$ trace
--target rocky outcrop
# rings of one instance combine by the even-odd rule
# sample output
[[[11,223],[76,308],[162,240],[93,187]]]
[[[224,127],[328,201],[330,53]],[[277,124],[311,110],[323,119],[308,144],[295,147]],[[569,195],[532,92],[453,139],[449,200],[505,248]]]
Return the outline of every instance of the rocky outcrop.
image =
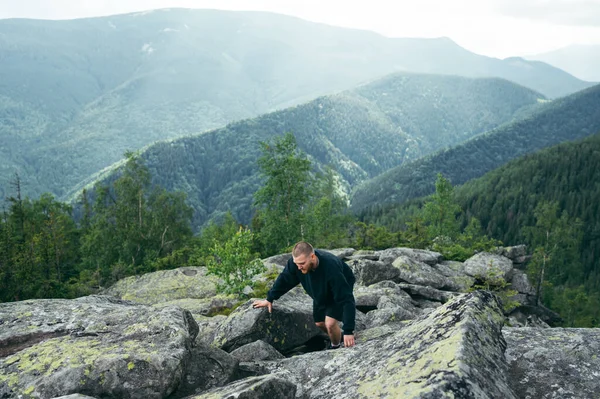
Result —
[[[497,300],[490,294],[479,292],[458,297],[439,308],[426,317],[415,321],[390,334],[378,337],[366,342],[359,342],[355,348],[300,356],[284,360],[271,367],[272,373],[296,384],[298,388],[297,397],[324,398],[352,398],[375,397],[405,398],[470,397],[516,398],[508,383],[504,356],[505,344],[501,331],[504,319]]]
[[[250,300],[237,308],[219,327],[216,332],[213,345],[228,351],[236,349],[242,346],[261,339],[271,345],[280,352],[284,352],[304,343],[321,332],[315,325],[312,315],[312,299],[298,287],[285,295],[279,300],[275,302],[271,313],[265,308],[254,309]]]
[[[190,313],[180,308],[172,307],[156,310],[151,307],[101,296],[92,296],[71,300],[35,300],[0,304],[0,318],[2,326],[0,334],[0,398],[38,397],[49,398],[76,393],[82,393],[96,397],[163,398],[176,390],[183,378],[190,356],[190,349],[199,329]]]
[[[529,328],[505,328],[503,332],[507,343],[506,359],[509,367],[509,381],[513,390],[519,398],[561,399],[568,398],[596,398],[600,389],[600,329]]]
[[[178,300],[184,300],[203,299],[209,302],[217,296],[217,287],[218,279],[208,273],[206,267],[184,267],[179,269],[159,271],[138,276],[128,277],[120,280],[108,289],[104,290],[103,294],[148,305],[162,304]],[[195,302],[192,306],[198,306]]]
[[[383,251],[357,251],[347,248],[334,252],[352,267],[357,278],[355,293],[357,311],[354,347],[325,352],[324,334],[314,325],[311,300],[299,286],[275,302],[272,314],[264,308],[254,309],[251,300],[240,304],[233,298],[216,294],[216,279],[206,275],[205,268],[184,268],[125,279],[107,291],[117,297],[94,296],[72,300],[45,300],[0,304],[0,398],[58,397],[72,394],[91,397],[208,398],[322,398],[401,397],[406,398],[471,397],[475,398],[586,397],[600,390],[590,375],[596,376],[599,337],[586,330],[563,330],[547,328],[559,316],[535,302],[534,291],[519,263],[525,252],[520,246],[477,255],[464,262],[447,262],[436,252],[394,247]],[[494,295],[485,292],[460,293],[497,275],[506,277],[521,304],[506,317]],[[270,269],[254,281],[272,282],[273,271],[280,270],[291,254],[265,259]],[[503,328],[506,319],[512,326],[537,326],[533,328]]]

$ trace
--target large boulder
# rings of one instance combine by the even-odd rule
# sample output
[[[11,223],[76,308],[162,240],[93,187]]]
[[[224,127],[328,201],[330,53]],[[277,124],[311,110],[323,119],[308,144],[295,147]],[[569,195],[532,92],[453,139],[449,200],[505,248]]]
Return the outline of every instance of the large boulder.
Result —
[[[400,275],[400,271],[389,263],[360,258],[360,259],[349,260],[347,263],[352,270],[356,279],[356,284],[367,286],[373,284],[383,281],[390,280],[396,280]]]
[[[527,276],[523,271],[514,268],[510,282],[511,285],[510,288],[515,290],[520,293],[528,295],[535,295],[535,290],[532,285],[531,285]]]
[[[203,316],[209,316],[217,315],[221,313],[229,311],[240,303],[240,300],[234,296],[218,294],[211,297],[199,299],[193,298],[178,299],[170,301],[153,304],[152,306],[159,309],[170,306],[177,306],[189,310],[198,322]]]
[[[168,396],[177,388],[184,376],[186,366],[190,360],[192,344],[198,332],[198,326],[189,312],[177,307],[170,307],[159,310],[147,306],[103,296],[91,296],[70,300],[33,300],[0,304],[0,318],[2,326],[0,333],[0,398],[38,397],[49,398],[78,393],[84,393],[96,397],[160,398]]]
[[[379,251],[380,261],[388,263],[393,263],[398,257],[402,256],[407,257],[415,261],[425,263],[429,265],[434,265],[441,262],[443,260],[443,256],[437,252],[426,250],[400,247],[398,248],[391,248]]]
[[[435,301],[437,302],[444,303],[456,296],[458,294],[451,292],[440,290],[430,287],[413,284],[399,283],[398,286],[400,288],[404,291],[410,294],[413,299],[418,300],[422,299]]]
[[[265,375],[267,376],[250,377],[220,388],[216,388],[204,393],[187,397],[187,399],[215,399],[219,398],[258,399],[287,399],[294,398],[296,394],[296,385],[280,377]]]
[[[239,368],[239,360],[221,349],[212,347],[205,344],[197,344],[191,351],[191,356],[186,368],[186,372],[184,378],[175,393],[170,396],[171,399],[179,398],[193,394],[201,393],[212,388],[223,386],[237,379]]]
[[[507,344],[506,357],[509,367],[510,384],[518,397],[523,398],[557,399],[561,398],[597,398],[600,391],[600,329],[529,328],[511,328],[505,327],[503,331]]]
[[[403,281],[411,284],[415,284],[437,288],[441,288],[450,284],[449,283],[446,278],[435,270],[434,268],[423,262],[418,261],[406,256],[402,255],[394,260],[392,264],[399,272],[398,278]]]
[[[501,277],[508,281],[509,281],[513,270],[513,262],[509,259],[503,256],[485,252],[481,252],[466,260],[463,265],[464,267],[464,271],[467,275],[478,278],[486,278]]]
[[[321,332],[315,325],[312,314],[312,299],[298,286],[273,303],[273,312],[269,313],[266,308],[260,308],[254,309],[252,305],[253,301],[248,301],[237,308],[217,329],[213,344],[229,352],[251,342],[261,339],[268,343],[281,352],[291,349],[304,343]]]
[[[242,362],[246,362],[266,360],[277,360],[285,357],[273,347],[262,340],[258,340],[238,348],[231,352],[231,356],[236,358]]]
[[[216,297],[217,293],[218,278],[208,273],[206,267],[183,267],[178,269],[159,271],[138,276],[127,277],[119,281],[102,293],[113,296],[118,298],[151,305],[183,299],[204,299]]]
[[[471,288],[475,282],[474,278],[465,274],[464,270],[464,266],[462,262],[454,261],[444,261],[433,266],[436,271],[446,277],[447,284],[442,289],[447,289],[459,292],[467,292],[469,288]]]
[[[478,292],[470,294],[463,294],[435,310],[427,316],[416,320],[392,333],[388,332],[367,342],[358,341],[354,348],[323,352],[284,360],[272,367],[272,375],[281,376],[296,384],[298,388],[297,396],[311,398],[352,398],[375,397],[404,398],[437,398],[446,397],[469,398],[516,398],[510,387],[506,377],[507,368],[504,359],[505,342],[501,330],[504,320],[498,301],[493,295],[485,292]]]
[[[353,255],[356,250],[353,248],[335,248],[337,249],[326,250],[322,250],[328,252],[343,260]]]

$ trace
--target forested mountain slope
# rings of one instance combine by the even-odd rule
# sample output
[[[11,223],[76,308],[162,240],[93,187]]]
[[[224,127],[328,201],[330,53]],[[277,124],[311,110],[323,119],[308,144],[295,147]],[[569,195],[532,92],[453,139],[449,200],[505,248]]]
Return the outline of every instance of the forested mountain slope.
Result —
[[[549,257],[545,278],[556,287],[567,287],[574,289],[582,285],[588,294],[600,299],[600,201],[600,130],[599,133],[578,141],[563,143],[516,159],[454,189],[456,201],[468,217],[475,217],[480,221],[485,234],[500,240],[506,245],[527,244],[529,253],[533,253],[540,238],[533,235],[532,226],[540,225],[546,227],[542,233],[548,232],[550,239],[544,251],[553,255]],[[373,222],[395,229],[406,229],[406,221],[412,218],[416,209],[421,207],[424,201],[422,197],[402,204],[382,206],[363,213],[360,217],[366,222]],[[591,315],[596,314],[597,310],[587,309],[583,297],[571,304],[558,303],[569,295],[581,295],[579,291],[567,295],[547,298],[554,309],[565,309],[572,305],[576,310],[567,314]],[[575,233],[559,230],[563,228],[560,217],[565,217]],[[594,320],[578,320],[585,325],[595,325]],[[556,204],[556,209],[551,206],[541,211],[543,204]],[[575,226],[576,220],[580,220],[580,226]],[[539,219],[543,214],[544,220],[541,224]]]
[[[338,28],[267,13],[172,9],[98,18],[61,21],[11,19],[0,21],[0,160],[0,198],[10,194],[9,182],[17,171],[21,175],[24,194],[35,195],[47,190],[60,197],[84,179],[121,158],[125,149],[138,149],[155,141],[184,136],[223,126],[227,123],[293,105],[398,71],[409,71],[476,76],[497,76],[507,78],[553,97],[570,93],[589,85],[560,70],[541,63],[514,59],[502,61],[470,53],[447,39],[389,39],[370,32]]]
[[[290,132],[295,134],[300,148],[308,154],[321,170],[330,165],[339,176],[340,187],[348,190],[361,181],[379,174],[406,161],[421,157],[444,146],[455,144],[510,120],[536,105],[540,99],[539,94],[510,82],[498,79],[475,79],[447,76],[397,74],[347,92],[320,98],[305,104],[252,119],[234,123],[222,128],[202,135],[154,144],[143,153],[156,183],[168,189],[185,191],[196,212],[194,224],[196,228],[211,217],[231,210],[237,219],[247,223],[251,217],[252,196],[261,183],[256,161],[260,155],[260,142]]]
[[[600,132],[600,84],[565,98],[556,100],[523,119],[504,125],[450,149],[446,149],[430,156],[393,169],[361,185],[353,194],[351,201],[354,211],[361,211],[387,204],[401,203],[405,201],[432,193],[437,173],[441,173],[455,185],[461,184],[471,179],[479,177],[517,157],[563,142],[579,139]]]

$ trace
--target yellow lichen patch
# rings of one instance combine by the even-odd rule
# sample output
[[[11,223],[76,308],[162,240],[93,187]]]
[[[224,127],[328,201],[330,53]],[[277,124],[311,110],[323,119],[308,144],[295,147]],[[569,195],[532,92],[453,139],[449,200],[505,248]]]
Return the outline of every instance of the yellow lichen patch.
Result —
[[[127,366],[128,370],[130,370],[130,371],[134,369],[135,368],[135,364],[133,362],[129,362]]]
[[[30,395],[34,392],[35,388],[34,386],[30,386],[22,392],[26,395]]]

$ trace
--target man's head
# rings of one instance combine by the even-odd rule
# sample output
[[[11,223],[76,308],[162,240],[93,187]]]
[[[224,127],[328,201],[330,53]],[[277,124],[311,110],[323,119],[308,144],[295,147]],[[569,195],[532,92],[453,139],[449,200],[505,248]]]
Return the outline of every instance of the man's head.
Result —
[[[293,261],[297,266],[300,271],[304,274],[306,274],[315,269],[318,265],[318,259],[311,244],[301,241],[296,244],[293,249],[292,253]]]

